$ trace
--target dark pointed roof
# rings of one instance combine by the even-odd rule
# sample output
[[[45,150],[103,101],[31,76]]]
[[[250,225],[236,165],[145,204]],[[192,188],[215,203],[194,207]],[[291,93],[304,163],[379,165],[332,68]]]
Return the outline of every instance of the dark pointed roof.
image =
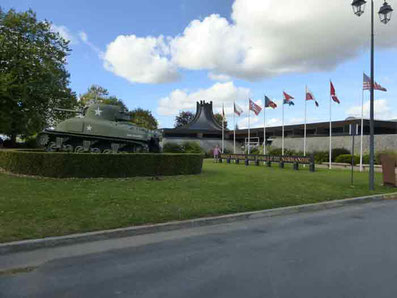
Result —
[[[197,103],[196,113],[194,118],[189,124],[174,129],[175,131],[179,130],[188,131],[186,130],[192,131],[215,132],[222,131],[222,126],[218,124],[214,116],[213,111],[213,105],[212,100],[209,104],[204,101],[201,101]]]

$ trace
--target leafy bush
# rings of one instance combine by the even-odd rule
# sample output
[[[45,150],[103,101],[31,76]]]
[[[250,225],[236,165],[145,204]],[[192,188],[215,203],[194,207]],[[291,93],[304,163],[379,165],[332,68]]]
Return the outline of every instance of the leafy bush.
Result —
[[[175,143],[165,143],[163,147],[163,152],[166,153],[184,153],[184,149],[181,144]]]
[[[203,154],[204,152],[204,151],[201,147],[198,142],[185,142],[182,144],[183,152],[186,153],[199,153]]]
[[[319,163],[320,164],[324,162],[329,162],[329,152],[327,151],[318,151],[313,153],[314,155],[315,163]]]
[[[377,164],[381,164],[380,156],[384,154],[394,156],[396,159],[397,157],[397,151],[393,150],[386,150],[382,151],[376,152],[375,157],[375,163]]]
[[[166,143],[163,147],[163,152],[166,153],[199,153],[204,154],[204,151],[200,146],[198,142],[185,142],[181,144],[177,143]]]
[[[351,164],[352,159],[352,155],[350,154],[340,154],[335,160],[336,163],[346,163]],[[360,160],[360,157],[355,155],[353,160],[354,164],[354,165],[359,164]]]
[[[261,148],[251,148],[250,150],[250,154],[255,155],[263,154],[260,149]],[[245,154],[248,154],[248,150],[247,151],[246,149]]]
[[[350,154],[351,152],[348,150],[344,148],[336,148],[332,149],[332,161],[336,161],[336,158],[340,155]]]
[[[147,153],[125,154],[86,154],[54,152],[55,153],[30,151],[10,150],[0,150],[0,167],[9,172],[20,174],[62,178],[67,177],[77,177],[81,178],[96,177],[108,177],[112,178],[121,177],[146,176],[175,175],[197,174],[201,172],[202,167],[203,155],[199,154],[161,154]]]

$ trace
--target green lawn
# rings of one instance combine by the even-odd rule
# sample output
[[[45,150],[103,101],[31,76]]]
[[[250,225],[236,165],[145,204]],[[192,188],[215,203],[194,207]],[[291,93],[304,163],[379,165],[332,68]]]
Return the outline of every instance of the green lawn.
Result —
[[[355,185],[350,187],[350,172],[342,170],[329,171],[324,169],[312,173],[306,168],[295,172],[290,168],[280,169],[275,166],[271,168],[230,164],[215,164],[210,160],[205,160],[202,174],[191,176],[163,177],[158,180],[149,178],[111,179],[59,179],[18,177],[0,173],[0,243],[22,239],[36,238],[150,223],[154,223],[214,215],[279,207],[361,196],[370,194],[367,186],[368,174],[355,172]],[[381,175],[377,174],[376,193],[391,192],[394,190],[380,186]]]

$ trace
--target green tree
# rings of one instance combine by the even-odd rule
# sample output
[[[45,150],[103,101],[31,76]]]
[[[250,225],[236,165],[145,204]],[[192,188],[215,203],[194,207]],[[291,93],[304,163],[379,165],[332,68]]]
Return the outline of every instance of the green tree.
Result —
[[[194,118],[194,114],[188,111],[182,111],[176,116],[175,121],[175,125],[174,123],[175,128],[180,127],[186,125],[191,122]]]
[[[100,103],[113,105],[117,105],[122,107],[125,109],[127,109],[125,105],[122,100],[114,96],[109,96],[109,93],[107,89],[102,87],[98,85],[91,85],[88,89],[86,93],[80,95],[80,100],[79,102],[80,106],[84,106],[89,105],[93,103]]]
[[[158,122],[154,117],[151,112],[152,111],[141,109],[142,108],[137,108],[137,109],[130,111],[131,121],[133,123],[137,125],[137,126],[144,127],[151,130],[154,130],[158,128]]]
[[[48,21],[38,21],[35,14],[32,10],[19,13],[12,9],[5,13],[0,7],[0,133],[8,135],[14,143],[17,135],[24,137],[35,134],[57,119],[58,114],[54,111],[55,107],[73,108],[76,104],[76,97],[69,87],[69,73],[65,70],[66,58],[69,52],[68,42],[57,33],[52,32]]]
[[[222,126],[222,118],[223,118],[222,114],[218,113],[214,114],[214,117],[217,123],[221,126]],[[226,119],[225,118],[224,125],[225,129],[227,128],[227,124],[228,124]]]

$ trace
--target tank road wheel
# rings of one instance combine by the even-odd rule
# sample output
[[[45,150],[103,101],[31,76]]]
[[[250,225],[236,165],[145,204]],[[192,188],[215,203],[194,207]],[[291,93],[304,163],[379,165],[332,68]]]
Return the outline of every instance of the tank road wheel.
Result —
[[[40,146],[46,146],[48,144],[49,140],[49,136],[46,134],[40,134],[38,138],[37,137],[37,141],[39,145]]]
[[[160,148],[159,141],[160,140],[152,138],[149,142],[149,152],[153,152],[156,153],[160,152]]]
[[[63,147],[63,151],[68,152],[73,152],[74,150],[73,146],[70,144],[65,145]]]
[[[112,149],[105,149],[104,151],[103,149],[103,154],[112,154],[113,153]]]
[[[55,152],[57,151],[56,144],[55,142],[50,142],[46,149],[47,152]]]
[[[95,147],[91,148],[90,147],[90,152],[93,153],[101,153],[101,150],[99,148]]]
[[[76,146],[75,149],[75,153],[83,153],[84,151],[84,147],[82,146]]]

